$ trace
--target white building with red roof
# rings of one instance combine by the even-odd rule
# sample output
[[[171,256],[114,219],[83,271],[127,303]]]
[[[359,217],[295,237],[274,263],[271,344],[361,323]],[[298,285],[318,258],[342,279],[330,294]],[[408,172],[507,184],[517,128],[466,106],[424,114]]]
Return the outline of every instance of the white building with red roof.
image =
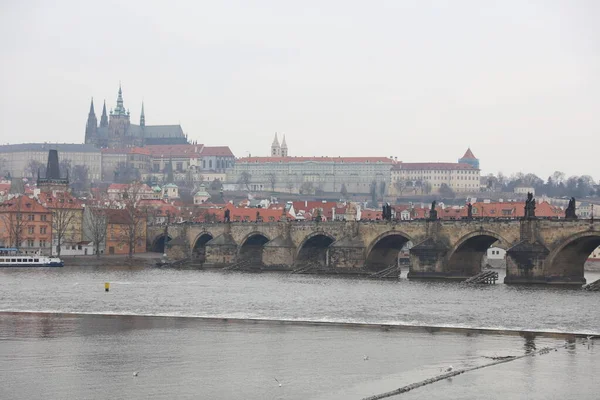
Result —
[[[349,193],[369,193],[371,181],[390,183],[390,170],[394,161],[386,157],[294,157],[272,156],[270,157],[247,157],[237,159],[233,168],[227,170],[227,183],[232,184],[238,184],[240,190],[248,189],[252,191],[274,191],[292,193],[313,194],[320,191],[327,192],[340,192],[343,183]]]
[[[475,157],[469,148],[464,156],[456,163],[433,162],[413,163],[398,162],[393,165],[391,172],[390,194],[400,195],[403,194],[421,194],[438,193],[442,185],[446,185],[455,192],[460,193],[479,192],[480,188],[480,177],[479,160]]]

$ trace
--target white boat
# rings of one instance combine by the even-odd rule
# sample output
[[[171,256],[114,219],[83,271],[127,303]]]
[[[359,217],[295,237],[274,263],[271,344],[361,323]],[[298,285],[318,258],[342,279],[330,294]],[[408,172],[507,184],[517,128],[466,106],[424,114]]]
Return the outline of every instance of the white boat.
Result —
[[[17,249],[12,249],[0,248],[0,267],[63,267],[64,263],[60,258],[37,255],[30,255],[20,254]]]

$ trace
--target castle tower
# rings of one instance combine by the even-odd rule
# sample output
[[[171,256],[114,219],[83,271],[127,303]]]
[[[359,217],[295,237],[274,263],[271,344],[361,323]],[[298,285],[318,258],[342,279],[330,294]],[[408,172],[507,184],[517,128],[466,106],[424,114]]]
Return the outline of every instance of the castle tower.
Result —
[[[94,107],[93,98],[92,98],[86,126],[85,135],[85,144],[96,144],[97,138],[97,119],[95,115]]]
[[[476,158],[469,147],[463,156],[463,157],[458,160],[459,163],[463,163],[468,164],[477,169],[479,169],[479,159]]]
[[[284,157],[288,157],[288,148],[286,142],[285,136],[284,134],[283,139],[281,145],[281,156]]]
[[[101,117],[100,124],[100,128],[103,128],[108,127],[108,118],[106,110],[106,102],[104,101],[102,114]]]
[[[124,108],[121,85],[119,85],[119,88],[117,100],[117,105],[114,110],[111,111],[108,127],[108,147],[115,148],[120,148],[124,147],[128,144],[126,134],[130,125],[130,113]]]
[[[275,133],[275,136],[273,142],[271,146],[271,156],[274,157],[280,157],[281,155],[281,147],[278,140],[277,133]]]
[[[65,178],[61,178],[58,155],[57,150],[49,150],[48,159],[45,178],[40,178],[38,173],[37,185],[41,192],[64,192],[68,191],[69,185],[68,170]]]

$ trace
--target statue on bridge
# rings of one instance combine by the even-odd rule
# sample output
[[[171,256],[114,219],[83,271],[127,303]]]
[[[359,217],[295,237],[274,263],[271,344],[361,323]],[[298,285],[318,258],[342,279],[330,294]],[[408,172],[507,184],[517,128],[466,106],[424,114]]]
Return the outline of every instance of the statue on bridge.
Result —
[[[528,192],[527,197],[524,208],[524,219],[535,219],[535,214],[536,202],[531,192]]]
[[[391,221],[392,217],[391,205],[389,203],[385,203],[383,206],[382,217],[383,220],[387,221]]]
[[[469,202],[467,205],[467,217],[468,219],[472,219],[473,215],[472,210],[473,207],[471,203]]]
[[[429,220],[436,220],[438,219],[436,207],[436,201],[434,200],[431,205],[431,207],[429,215]]]
[[[576,219],[578,218],[576,214],[576,201],[574,197],[570,197],[572,198],[569,201],[568,206],[565,211],[565,219]]]
[[[229,223],[230,221],[230,210],[228,209],[226,209],[224,213],[224,221],[225,223]]]

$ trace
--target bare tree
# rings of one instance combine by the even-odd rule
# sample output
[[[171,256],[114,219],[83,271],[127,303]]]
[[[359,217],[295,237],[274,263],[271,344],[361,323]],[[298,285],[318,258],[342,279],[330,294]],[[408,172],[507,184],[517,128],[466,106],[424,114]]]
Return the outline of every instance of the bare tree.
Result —
[[[423,192],[428,195],[429,194],[431,193],[432,187],[431,183],[428,181],[423,181],[421,185],[422,189]]]
[[[402,195],[404,191],[407,187],[407,181],[406,181],[402,179],[399,179],[394,182],[394,186],[400,196],[402,196]]]
[[[312,182],[304,182],[300,187],[299,191],[301,195],[302,194],[313,194],[315,193],[315,189],[314,186]]]
[[[97,259],[100,257],[100,247],[105,241],[107,234],[107,219],[106,210],[98,207],[89,207],[85,209],[84,216],[84,231],[87,239],[92,241],[95,251]]]
[[[63,177],[70,176],[72,172],[72,168],[71,161],[70,159],[64,159],[59,161],[59,172],[61,177]]]
[[[215,179],[210,183],[209,187],[211,190],[216,191],[222,189],[222,183],[220,179]]]
[[[126,162],[120,162],[114,172],[114,179],[115,183],[120,183],[131,184],[132,182],[139,181],[141,175],[138,169],[132,167]]]
[[[342,199],[346,199],[348,196],[348,191],[345,184],[346,183],[342,183],[341,190],[340,188],[340,193],[342,197]]]
[[[379,186],[379,192],[382,200],[383,202],[385,194],[386,188],[386,182],[384,181],[380,181]]]
[[[292,193],[293,189],[294,189],[295,185],[294,181],[290,178],[289,177],[287,183],[286,181],[286,186],[288,190],[289,193]]]
[[[36,160],[32,159],[30,159],[26,167],[26,173],[28,173],[30,178],[31,177],[35,178],[38,174],[38,172],[41,176],[45,176],[45,171],[44,164]]]
[[[19,250],[25,237],[26,231],[31,225],[28,220],[25,213],[23,213],[23,204],[24,196],[18,196],[1,204],[0,217],[5,228],[4,230],[8,233],[9,247],[13,247]]]
[[[250,187],[249,186],[251,182],[252,176],[249,172],[245,171],[243,171],[240,175],[240,177],[238,181],[238,185],[239,184],[246,188],[246,190],[250,191]]]
[[[58,256],[60,257],[62,244],[68,239],[73,240],[74,232],[73,233],[74,227],[73,225],[76,220],[77,214],[81,211],[76,208],[67,206],[67,203],[61,203],[56,208],[52,208],[52,235],[56,242],[56,251]]]
[[[5,158],[1,157],[0,158],[0,176],[3,176],[7,174],[8,172],[6,168],[7,168],[7,161]]]
[[[277,182],[277,178],[276,174],[272,173],[271,173],[267,175],[267,178],[271,188],[272,193],[273,192],[275,192],[275,187]]]
[[[123,215],[123,220],[121,224],[120,241],[128,246],[129,254],[128,252],[129,258],[132,258],[135,251],[136,243],[145,238],[146,220],[146,214],[138,206],[138,200],[141,184],[137,183],[129,185],[127,192],[129,194],[128,198],[124,200]]]
[[[87,165],[75,165],[72,169],[72,177],[71,175],[72,182],[72,186],[74,190],[80,193],[86,191],[89,187],[89,169]]]

